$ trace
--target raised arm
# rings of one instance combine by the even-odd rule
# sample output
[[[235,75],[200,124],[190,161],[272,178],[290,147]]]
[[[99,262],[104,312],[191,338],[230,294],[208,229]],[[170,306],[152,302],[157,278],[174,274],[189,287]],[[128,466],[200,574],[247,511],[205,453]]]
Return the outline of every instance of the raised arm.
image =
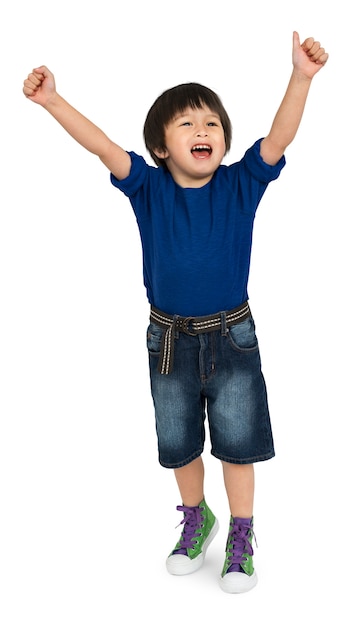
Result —
[[[308,94],[313,77],[326,63],[328,55],[320,44],[312,38],[307,38],[301,46],[299,36],[296,30],[293,34],[293,50],[292,55],[293,69],[285,95],[277,112],[269,133],[262,141],[260,150],[263,160],[270,165],[276,164],[284,153],[286,148],[293,140],[297,132],[304,110]]]
[[[101,129],[100,129],[73,107],[57,93],[54,76],[44,65],[33,70],[24,82],[23,92],[28,99],[40,105],[53,116],[56,121],[81,145],[90,152],[98,156],[107,168],[119,179],[125,178],[129,175],[131,163],[128,153],[108,138]]]

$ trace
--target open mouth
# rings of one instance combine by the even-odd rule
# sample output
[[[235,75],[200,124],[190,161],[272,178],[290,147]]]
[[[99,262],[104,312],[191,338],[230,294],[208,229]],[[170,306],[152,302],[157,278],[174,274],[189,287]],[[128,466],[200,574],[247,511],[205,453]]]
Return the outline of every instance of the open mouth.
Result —
[[[198,144],[194,146],[193,146],[191,150],[191,152],[194,156],[196,158],[203,158],[209,156],[212,152],[212,148],[207,144]]]

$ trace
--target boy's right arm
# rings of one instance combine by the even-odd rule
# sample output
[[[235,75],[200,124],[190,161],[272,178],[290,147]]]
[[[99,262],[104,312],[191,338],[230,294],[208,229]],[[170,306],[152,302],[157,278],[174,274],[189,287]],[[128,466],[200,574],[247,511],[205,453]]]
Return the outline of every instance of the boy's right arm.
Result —
[[[107,168],[113,173],[115,177],[121,180],[130,175],[131,161],[129,154],[119,146],[110,140],[100,129],[73,107],[57,93],[53,74],[44,65],[33,70],[24,82],[23,93],[28,99],[40,105],[51,114],[54,118],[79,144],[92,153],[98,156]]]

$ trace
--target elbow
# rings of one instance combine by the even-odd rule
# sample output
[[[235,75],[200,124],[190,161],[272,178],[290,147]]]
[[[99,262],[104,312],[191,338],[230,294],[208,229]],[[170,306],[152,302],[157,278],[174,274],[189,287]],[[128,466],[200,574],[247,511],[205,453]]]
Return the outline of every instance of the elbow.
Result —
[[[264,162],[270,165],[276,165],[284,154],[285,151],[290,142],[284,143],[279,143],[274,141],[268,136],[262,140],[260,147],[260,154]]]

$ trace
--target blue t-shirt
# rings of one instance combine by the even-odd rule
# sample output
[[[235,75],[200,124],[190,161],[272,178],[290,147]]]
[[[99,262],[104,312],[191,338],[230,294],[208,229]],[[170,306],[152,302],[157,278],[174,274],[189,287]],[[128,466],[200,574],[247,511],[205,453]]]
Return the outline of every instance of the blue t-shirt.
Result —
[[[157,308],[171,315],[190,316],[202,316],[237,307],[248,299],[247,289],[250,261],[253,225],[256,210],[269,182],[277,178],[285,164],[284,156],[274,167],[265,163],[260,154],[260,139],[245,154],[241,160],[229,166],[221,165],[207,184],[200,188],[181,188],[166,169],[148,165],[143,158],[133,152],[129,152],[131,159],[131,170],[128,177],[120,181],[111,173],[111,182],[128,197],[135,213],[140,233],[143,253],[143,276],[149,302]]]

